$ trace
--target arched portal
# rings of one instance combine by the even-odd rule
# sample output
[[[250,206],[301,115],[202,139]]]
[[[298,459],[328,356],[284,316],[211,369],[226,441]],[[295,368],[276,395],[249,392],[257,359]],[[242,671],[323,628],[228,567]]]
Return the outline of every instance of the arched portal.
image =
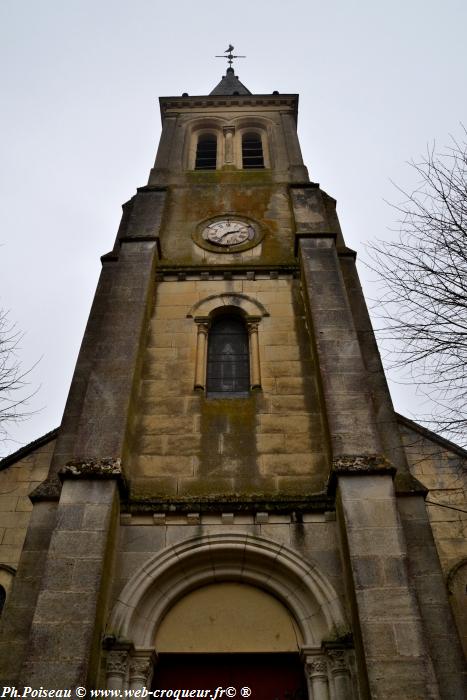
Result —
[[[319,569],[290,548],[264,538],[242,533],[220,533],[190,539],[161,551],[138,570],[122,591],[112,613],[108,629],[109,636],[130,641],[141,666],[141,658],[149,659],[152,654],[193,652],[193,636],[201,623],[200,616],[189,609],[197,600],[202,614],[211,615],[213,635],[219,635],[218,623],[227,623],[235,613],[235,605],[226,605],[223,611],[219,606],[223,594],[237,597],[238,618],[246,619],[250,608],[251,622],[263,620],[257,644],[252,639],[242,648],[212,644],[206,639],[200,643],[199,650],[211,653],[220,649],[231,654],[246,651],[259,653],[294,653],[297,662],[299,652],[308,659],[322,653],[322,642],[348,634],[349,628],[335,590]],[[191,627],[185,641],[176,642],[177,630],[184,620]],[[266,638],[277,634],[280,627],[283,635],[274,650],[274,641]],[[320,671],[319,683],[326,682],[326,672]],[[132,657],[130,653],[130,687],[138,687],[131,680]],[[232,635],[239,635],[238,621]],[[108,686],[118,687],[112,678]],[[210,603],[215,608],[209,613]]]

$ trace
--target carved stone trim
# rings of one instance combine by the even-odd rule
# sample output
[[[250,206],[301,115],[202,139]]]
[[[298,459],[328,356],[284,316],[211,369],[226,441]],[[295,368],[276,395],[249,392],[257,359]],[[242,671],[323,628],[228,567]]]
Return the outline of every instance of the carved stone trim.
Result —
[[[327,664],[326,657],[323,655],[313,657],[307,657],[305,667],[306,672],[310,678],[317,675],[323,676],[327,676]]]
[[[89,458],[81,460],[73,460],[68,462],[59,472],[61,478],[116,478],[122,476],[121,462],[121,458],[115,458],[108,457],[104,458]]]
[[[327,654],[330,662],[330,669],[333,674],[338,673],[348,673],[348,667],[346,657],[346,652],[343,650],[336,650],[328,650]]]
[[[155,665],[157,661],[157,655],[153,649],[138,649],[133,652],[129,662],[129,682],[131,690],[137,690],[145,688],[149,689],[151,684]]]
[[[315,700],[329,700],[328,662],[325,654],[322,649],[307,647],[303,647],[301,654],[304,664],[304,668],[311,697]]]
[[[337,484],[338,476],[385,475],[395,476],[396,469],[383,455],[343,455],[333,459],[331,470],[327,486],[327,490],[330,495],[334,494]]]
[[[109,651],[107,658],[106,669],[108,675],[121,674],[122,676],[126,674],[127,667],[128,651]]]

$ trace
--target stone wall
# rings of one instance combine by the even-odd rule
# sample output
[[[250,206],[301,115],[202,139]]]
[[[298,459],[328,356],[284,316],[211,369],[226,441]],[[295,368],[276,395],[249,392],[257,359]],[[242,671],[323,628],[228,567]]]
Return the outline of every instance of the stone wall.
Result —
[[[319,397],[316,367],[306,323],[299,281],[291,277],[273,278],[256,279],[206,281],[202,280],[164,281],[158,283],[155,308],[151,319],[136,419],[131,470],[132,490],[134,494],[154,497],[165,494],[202,495],[239,492],[254,493],[307,493],[323,490],[328,471],[327,446]],[[203,392],[194,392],[197,336],[197,326],[193,318],[187,316],[192,306],[206,298],[223,294],[240,295],[261,304],[266,311],[258,326],[261,380],[261,391],[251,392],[249,398],[224,400],[206,399]],[[211,305],[226,303],[220,299]]]
[[[467,657],[467,616],[465,602],[465,593],[467,585],[467,506],[466,490],[467,459],[464,451],[402,417],[399,423],[404,445],[412,474],[429,490],[426,499],[426,504],[432,532],[443,574],[444,582],[448,589],[450,601],[463,646],[464,652]],[[419,539],[419,549],[425,542],[424,531],[420,528],[419,534],[415,531],[416,523],[412,523],[413,535]]]
[[[28,496],[47,476],[56,440],[52,439],[29,452],[22,457],[19,455],[18,461],[10,463],[10,459],[4,461],[5,468],[0,461],[0,563],[16,568],[20,558],[32,508],[32,504]]]

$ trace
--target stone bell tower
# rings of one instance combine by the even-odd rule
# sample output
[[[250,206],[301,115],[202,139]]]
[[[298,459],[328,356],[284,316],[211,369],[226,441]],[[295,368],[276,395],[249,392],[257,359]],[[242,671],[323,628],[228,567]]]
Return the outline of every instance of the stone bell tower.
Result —
[[[410,473],[355,267],[355,253],[344,245],[333,199],[307,178],[297,134],[297,94],[251,94],[230,67],[209,96],[161,97],[162,136],[149,180],[125,206],[114,249],[102,257],[103,267],[46,481],[31,494],[34,506],[14,588],[4,614],[2,677],[7,685],[127,689],[215,688],[233,677],[252,687],[254,700],[291,695],[313,699],[461,697],[460,653],[424,503],[425,489]],[[443,656],[447,640],[453,654],[448,665]],[[422,547],[409,526],[416,519]]]

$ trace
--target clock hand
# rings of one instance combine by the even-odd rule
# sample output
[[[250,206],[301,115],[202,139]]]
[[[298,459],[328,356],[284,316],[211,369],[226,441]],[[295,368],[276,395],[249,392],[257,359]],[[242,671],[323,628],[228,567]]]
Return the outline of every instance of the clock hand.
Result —
[[[233,229],[235,230],[230,230],[221,235],[220,238],[222,238],[226,236],[227,235],[233,234],[241,231],[239,230],[241,229]]]

